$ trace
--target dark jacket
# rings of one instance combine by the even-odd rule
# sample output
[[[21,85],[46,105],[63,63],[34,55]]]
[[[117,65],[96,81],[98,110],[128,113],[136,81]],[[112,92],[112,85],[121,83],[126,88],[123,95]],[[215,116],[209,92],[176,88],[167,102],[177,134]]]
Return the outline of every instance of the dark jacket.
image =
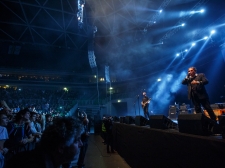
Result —
[[[191,92],[193,92],[197,95],[199,99],[203,99],[208,98],[208,95],[204,85],[208,84],[208,80],[203,73],[199,73],[201,74],[196,74],[195,77],[191,78],[192,77],[185,77],[187,78],[183,79],[182,84],[187,85],[188,87],[188,98],[191,99]],[[194,81],[192,80],[199,81],[199,84],[193,84],[192,86],[191,82]]]

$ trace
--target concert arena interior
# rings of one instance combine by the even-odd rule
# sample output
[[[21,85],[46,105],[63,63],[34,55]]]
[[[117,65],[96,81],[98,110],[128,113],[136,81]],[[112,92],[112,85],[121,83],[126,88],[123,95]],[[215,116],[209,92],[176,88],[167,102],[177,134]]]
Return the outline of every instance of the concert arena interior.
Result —
[[[0,99],[2,108],[5,104],[15,113],[26,107],[33,108],[38,113],[45,115],[49,114],[53,117],[73,116],[78,117],[79,112],[87,114],[90,134],[87,152],[85,158],[85,168],[113,168],[118,167],[127,168],[172,167],[223,167],[225,163],[225,7],[225,1],[218,0],[62,0],[0,0]],[[206,109],[201,107],[202,113],[196,113],[193,103],[188,98],[188,87],[182,84],[183,79],[189,76],[188,67],[197,67],[197,73],[204,73],[208,81],[205,87],[209,97],[210,105],[216,117],[216,122],[211,119]],[[104,119],[112,120],[112,141],[115,153],[107,153],[107,146],[104,142],[103,127]],[[150,99],[148,105],[149,119],[146,119],[141,104],[144,91]],[[77,167],[77,157],[72,162],[71,167]]]

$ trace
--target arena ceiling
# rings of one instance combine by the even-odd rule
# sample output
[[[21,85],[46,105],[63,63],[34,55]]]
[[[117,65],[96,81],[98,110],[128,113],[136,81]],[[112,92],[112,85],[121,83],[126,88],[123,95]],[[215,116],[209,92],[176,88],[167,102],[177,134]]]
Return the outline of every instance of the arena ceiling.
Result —
[[[201,46],[196,47],[187,55],[183,53],[184,49],[194,41],[200,39],[211,31],[211,29],[216,28],[216,34],[205,47],[216,46],[220,46],[224,44],[225,28],[220,25],[225,23],[225,2],[220,0],[86,0],[85,3],[83,17],[83,28],[78,27],[77,13],[78,9],[77,0],[1,0],[0,3],[0,64],[1,68],[5,68],[31,70],[46,70],[60,72],[70,72],[89,75],[93,74],[93,69],[89,66],[88,52],[93,41],[93,46],[98,73],[104,77],[105,65],[109,66],[110,74],[119,80],[125,80],[143,78],[148,77],[160,72],[165,71],[173,67],[183,59],[182,65],[186,65],[190,62],[191,56],[197,54]],[[183,58],[173,62],[176,52],[182,53]],[[198,11],[202,9],[206,11],[203,13],[189,13],[192,11]],[[93,27],[97,27],[97,32],[93,34]],[[178,25],[185,23],[184,28]],[[162,9],[162,13],[158,12]]]

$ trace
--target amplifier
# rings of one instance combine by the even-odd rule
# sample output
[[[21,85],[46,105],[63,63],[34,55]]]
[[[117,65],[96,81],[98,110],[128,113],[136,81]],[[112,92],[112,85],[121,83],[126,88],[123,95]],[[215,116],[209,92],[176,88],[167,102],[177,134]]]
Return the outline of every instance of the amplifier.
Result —
[[[175,108],[170,108],[169,111],[169,118],[172,119],[176,119],[177,117],[177,109]]]

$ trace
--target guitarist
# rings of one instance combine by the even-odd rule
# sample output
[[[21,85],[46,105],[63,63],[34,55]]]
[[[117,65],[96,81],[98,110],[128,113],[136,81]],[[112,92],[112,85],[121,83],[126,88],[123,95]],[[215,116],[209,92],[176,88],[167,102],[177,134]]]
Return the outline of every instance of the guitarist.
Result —
[[[150,100],[148,96],[147,97],[146,92],[143,92],[143,98],[141,103],[144,113],[145,118],[148,119],[149,119],[149,114],[148,109]]]

